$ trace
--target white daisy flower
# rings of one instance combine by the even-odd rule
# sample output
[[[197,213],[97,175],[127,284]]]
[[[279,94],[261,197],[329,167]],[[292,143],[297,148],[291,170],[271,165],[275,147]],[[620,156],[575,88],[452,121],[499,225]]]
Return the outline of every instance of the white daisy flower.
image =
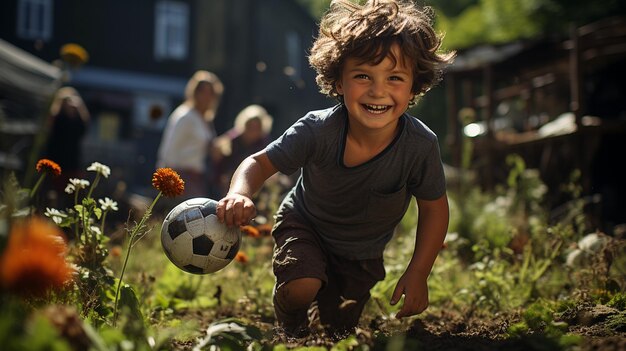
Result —
[[[90,230],[97,235],[101,235],[102,234],[100,228],[96,226],[90,226]]]
[[[597,233],[588,234],[578,241],[578,246],[581,250],[592,253],[601,251],[600,249],[604,248],[606,241],[607,241],[605,237]]]
[[[69,180],[71,184],[76,188],[74,189],[83,189],[87,188],[90,184],[90,183],[88,180],[73,178]]]
[[[76,188],[73,184],[67,184],[67,185],[64,191],[69,194],[71,194],[75,192]]]
[[[117,202],[107,197],[103,198],[105,199],[100,199],[98,200],[101,206],[101,209],[104,211],[111,210],[116,211],[118,210],[117,203]]]
[[[52,219],[56,224],[60,224],[63,220],[65,218],[67,218],[67,214],[62,211],[52,208],[46,208],[44,215]]]
[[[99,173],[106,178],[110,175],[111,171],[109,167],[105,165],[98,162],[94,162],[86,169],[89,171],[94,171]]]

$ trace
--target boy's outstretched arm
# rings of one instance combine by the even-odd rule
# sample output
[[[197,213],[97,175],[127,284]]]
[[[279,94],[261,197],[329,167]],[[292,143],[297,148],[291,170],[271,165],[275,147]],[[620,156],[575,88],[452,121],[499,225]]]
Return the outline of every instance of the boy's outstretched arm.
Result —
[[[266,180],[271,176],[278,172],[263,150],[246,158],[237,168],[231,180],[229,191],[226,196],[219,201],[216,209],[219,220],[229,226],[241,225],[245,225],[256,216],[256,209],[252,199],[253,195],[260,190]]]
[[[427,308],[429,303],[427,279],[437,256],[442,247],[447,231],[449,219],[449,210],[447,197],[444,195],[438,199],[431,201],[417,200],[418,208],[418,222],[414,252],[408,267],[400,278],[392,295],[391,304],[395,305],[404,294],[404,304],[395,317],[399,318],[419,314]]]

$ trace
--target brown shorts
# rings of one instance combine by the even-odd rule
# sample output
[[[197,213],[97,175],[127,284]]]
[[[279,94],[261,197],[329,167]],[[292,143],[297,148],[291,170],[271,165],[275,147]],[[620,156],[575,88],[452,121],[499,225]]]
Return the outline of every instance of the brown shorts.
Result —
[[[273,262],[273,271],[276,277],[276,291],[284,284],[292,280],[306,277],[319,279],[324,283],[316,298],[322,324],[339,329],[353,328],[357,323],[364,307],[370,296],[369,290],[378,282],[385,278],[385,270],[382,258],[359,260],[350,260],[329,252],[325,248],[319,237],[306,221],[293,211],[283,216],[277,216],[273,232],[275,243]]]

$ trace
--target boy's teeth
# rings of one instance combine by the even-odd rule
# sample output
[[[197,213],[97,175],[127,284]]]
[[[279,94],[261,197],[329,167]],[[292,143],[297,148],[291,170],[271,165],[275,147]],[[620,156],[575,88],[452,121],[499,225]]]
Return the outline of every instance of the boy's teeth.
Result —
[[[388,106],[384,105],[373,105],[367,104],[365,105],[367,109],[373,112],[383,112],[387,110],[388,108]]]

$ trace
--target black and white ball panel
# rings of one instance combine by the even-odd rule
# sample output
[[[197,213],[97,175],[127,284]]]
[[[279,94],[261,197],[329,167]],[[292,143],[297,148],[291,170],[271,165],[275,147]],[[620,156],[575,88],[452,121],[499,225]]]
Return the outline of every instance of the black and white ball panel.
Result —
[[[216,201],[206,198],[195,198],[183,202],[170,211],[164,221],[161,236],[162,245],[167,256],[178,267],[188,272],[199,274],[214,272],[222,268],[232,261],[239,249],[241,237],[241,233],[238,227],[230,228],[219,221],[216,215]]]

